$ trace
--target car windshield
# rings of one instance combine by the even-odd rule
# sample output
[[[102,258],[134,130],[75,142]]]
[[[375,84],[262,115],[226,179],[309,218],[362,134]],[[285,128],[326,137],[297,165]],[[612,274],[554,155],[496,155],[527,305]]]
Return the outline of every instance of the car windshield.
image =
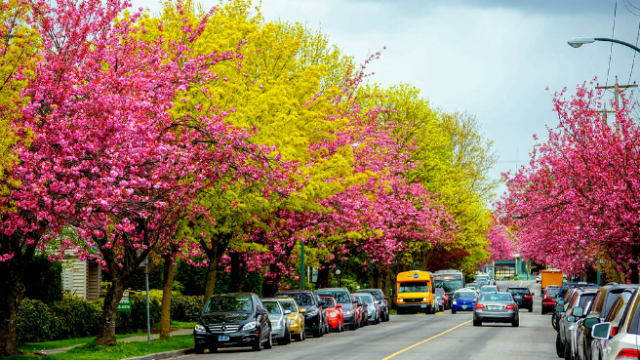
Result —
[[[462,281],[448,280],[450,281],[437,281],[436,279],[435,283],[435,287],[443,288],[444,291],[448,293],[452,293],[462,288],[464,286],[463,285]]]
[[[204,313],[227,312],[252,312],[252,302],[250,296],[246,295],[247,296],[217,296],[210,298],[205,306],[203,311]]]
[[[330,296],[334,298],[336,302],[342,304],[346,304],[350,303],[349,299],[349,295],[347,291],[342,290],[334,291],[325,291],[321,290],[315,292],[316,294],[321,296],[324,295]]]
[[[507,290],[507,291],[512,294],[522,294],[526,295],[530,294],[530,292],[528,288],[511,288]]]
[[[483,301],[487,301],[506,302],[512,302],[512,298],[511,295],[507,294],[502,294],[494,293],[492,294],[482,294],[480,300]]]
[[[360,291],[360,290],[357,292],[367,293],[371,294],[377,301],[382,301],[383,299],[383,297],[381,291],[366,291],[368,290]]]
[[[427,282],[410,282],[406,283],[401,283],[399,287],[398,293],[419,292],[429,292],[429,287]]]
[[[336,306],[335,301],[333,297],[325,296],[321,296],[321,300],[325,302],[325,306],[331,307],[332,308]]]
[[[280,302],[283,308],[292,312],[292,313],[297,312],[297,310],[294,302],[290,300],[280,300]]]
[[[280,308],[278,305],[277,301],[266,301],[264,300],[262,301],[267,310],[269,314],[280,314],[282,313]]]
[[[367,304],[373,304],[373,297],[369,295],[369,296],[362,294],[357,294],[356,296],[360,298]]]
[[[315,305],[314,300],[313,302],[313,297],[308,294],[304,293],[295,293],[291,294],[287,294],[288,296],[293,297],[300,306],[311,306]]]
[[[473,292],[469,291],[459,291],[454,294],[454,298],[475,298],[476,296],[477,295]]]
[[[492,286],[485,286],[480,289],[481,294],[482,293],[497,292],[497,288]]]

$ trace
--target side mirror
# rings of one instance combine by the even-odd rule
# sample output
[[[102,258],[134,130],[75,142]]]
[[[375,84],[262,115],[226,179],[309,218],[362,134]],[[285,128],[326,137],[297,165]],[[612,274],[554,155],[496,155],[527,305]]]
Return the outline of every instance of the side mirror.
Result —
[[[290,310],[286,310],[285,309],[284,314],[287,315],[291,314],[291,311]]]
[[[536,293],[532,292],[531,295],[534,296],[535,294]]]
[[[611,331],[611,323],[598,323],[600,324],[595,324],[592,329],[592,336],[593,338],[598,339],[607,340]]]
[[[473,304],[476,304],[477,302],[477,301],[475,298],[473,301]]]
[[[557,305],[564,305],[564,299],[560,299],[556,301]]]
[[[259,315],[264,315],[268,314],[267,310],[265,309],[259,309],[258,312]]]
[[[568,316],[567,319],[568,322],[575,322],[576,318],[575,316]]]
[[[572,315],[576,317],[582,317],[583,315],[583,308],[581,307],[574,307],[572,311]]]
[[[336,308],[342,308],[342,304],[337,304]]]
[[[195,312],[193,315],[194,318],[199,318],[200,317],[200,313],[199,312]]]
[[[306,311],[306,309],[302,308],[300,309],[300,313],[305,313]]]
[[[566,312],[562,311],[564,312],[560,312],[560,315],[561,317],[566,315]]]
[[[555,309],[557,312],[561,312],[564,311],[564,307],[561,305],[557,305],[555,308]]]
[[[584,321],[584,325],[585,327],[590,329],[594,327],[594,325],[598,324],[599,323],[599,319],[597,318],[589,318],[585,320]]]

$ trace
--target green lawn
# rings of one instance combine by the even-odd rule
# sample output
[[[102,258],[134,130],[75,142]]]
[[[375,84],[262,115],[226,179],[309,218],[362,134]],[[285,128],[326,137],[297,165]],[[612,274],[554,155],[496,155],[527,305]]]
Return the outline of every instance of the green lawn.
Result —
[[[72,346],[77,345],[86,344],[93,341],[95,339],[95,335],[91,337],[88,337],[71,339],[48,341],[44,342],[28,343],[18,346],[18,349],[24,351],[37,351],[51,349],[63,348]],[[146,333],[139,332],[134,334],[116,334],[116,339],[120,339],[135,336],[146,335]]]
[[[391,315],[397,315],[397,310],[391,309],[389,311],[390,316]]]
[[[170,323],[170,328],[189,329],[193,329],[197,323],[198,322],[185,322],[173,321],[173,319]]]
[[[47,359],[56,360],[113,360],[167,351],[194,347],[193,335],[180,335],[174,336],[167,340],[152,340],[150,345],[146,341],[140,342],[118,342],[114,345],[110,346],[98,346],[91,342],[76,347],[68,351],[61,353],[47,356]],[[41,358],[43,355],[29,354],[30,355],[8,357],[3,359],[10,360],[21,360],[37,358]]]

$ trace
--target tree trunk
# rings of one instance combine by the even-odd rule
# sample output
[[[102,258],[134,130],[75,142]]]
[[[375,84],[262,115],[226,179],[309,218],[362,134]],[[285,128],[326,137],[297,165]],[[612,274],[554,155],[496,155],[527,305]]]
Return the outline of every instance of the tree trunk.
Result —
[[[205,301],[214,294],[215,287],[217,275],[218,262],[217,259],[212,259],[210,258],[205,287],[205,294],[204,292]]]
[[[18,267],[17,260],[12,259],[4,263],[0,263],[0,292],[0,357],[15,355],[17,351],[17,314],[20,301],[25,291],[25,287],[21,282],[21,272]]]
[[[329,283],[330,265],[326,264],[322,264],[325,266],[323,266],[318,270],[318,274],[316,286],[317,289],[331,287]]]
[[[173,262],[171,255],[163,255],[164,265],[164,275],[163,292],[161,309],[160,330],[160,339],[166,339],[170,338],[170,326],[171,304],[171,292],[174,279],[175,265]]]
[[[101,321],[100,327],[96,339],[94,340],[97,345],[110,345],[116,342],[115,334],[117,310],[118,305],[123,295],[124,287],[124,282],[120,274],[113,274],[112,283],[107,292],[105,297]]]
[[[231,278],[232,280],[230,284],[229,291],[232,292],[242,292],[245,282],[243,269],[240,267],[241,261],[239,252],[231,252],[230,254],[231,262],[230,267],[231,265]]]

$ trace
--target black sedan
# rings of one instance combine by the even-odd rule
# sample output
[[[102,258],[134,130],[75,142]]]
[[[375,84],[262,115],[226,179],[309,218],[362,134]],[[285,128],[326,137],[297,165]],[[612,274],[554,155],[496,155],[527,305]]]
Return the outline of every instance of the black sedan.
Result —
[[[533,310],[533,297],[534,293],[530,292],[529,288],[525,287],[508,287],[507,292],[511,294],[514,300],[519,308],[527,308],[531,313]]]
[[[195,352],[202,355],[207,347],[211,352],[215,352],[221,347],[241,347],[250,346],[258,352],[263,346],[266,350],[272,347],[271,325],[266,309],[257,295],[252,293],[232,293],[230,294],[214,295],[208,299],[201,313],[194,314],[198,317],[198,322],[194,329]]]
[[[497,293],[486,293],[480,295],[474,306],[473,313],[473,326],[481,326],[483,322],[502,323],[510,323],[514,327],[519,327],[519,314],[518,307],[514,301],[510,293],[499,292]]]

